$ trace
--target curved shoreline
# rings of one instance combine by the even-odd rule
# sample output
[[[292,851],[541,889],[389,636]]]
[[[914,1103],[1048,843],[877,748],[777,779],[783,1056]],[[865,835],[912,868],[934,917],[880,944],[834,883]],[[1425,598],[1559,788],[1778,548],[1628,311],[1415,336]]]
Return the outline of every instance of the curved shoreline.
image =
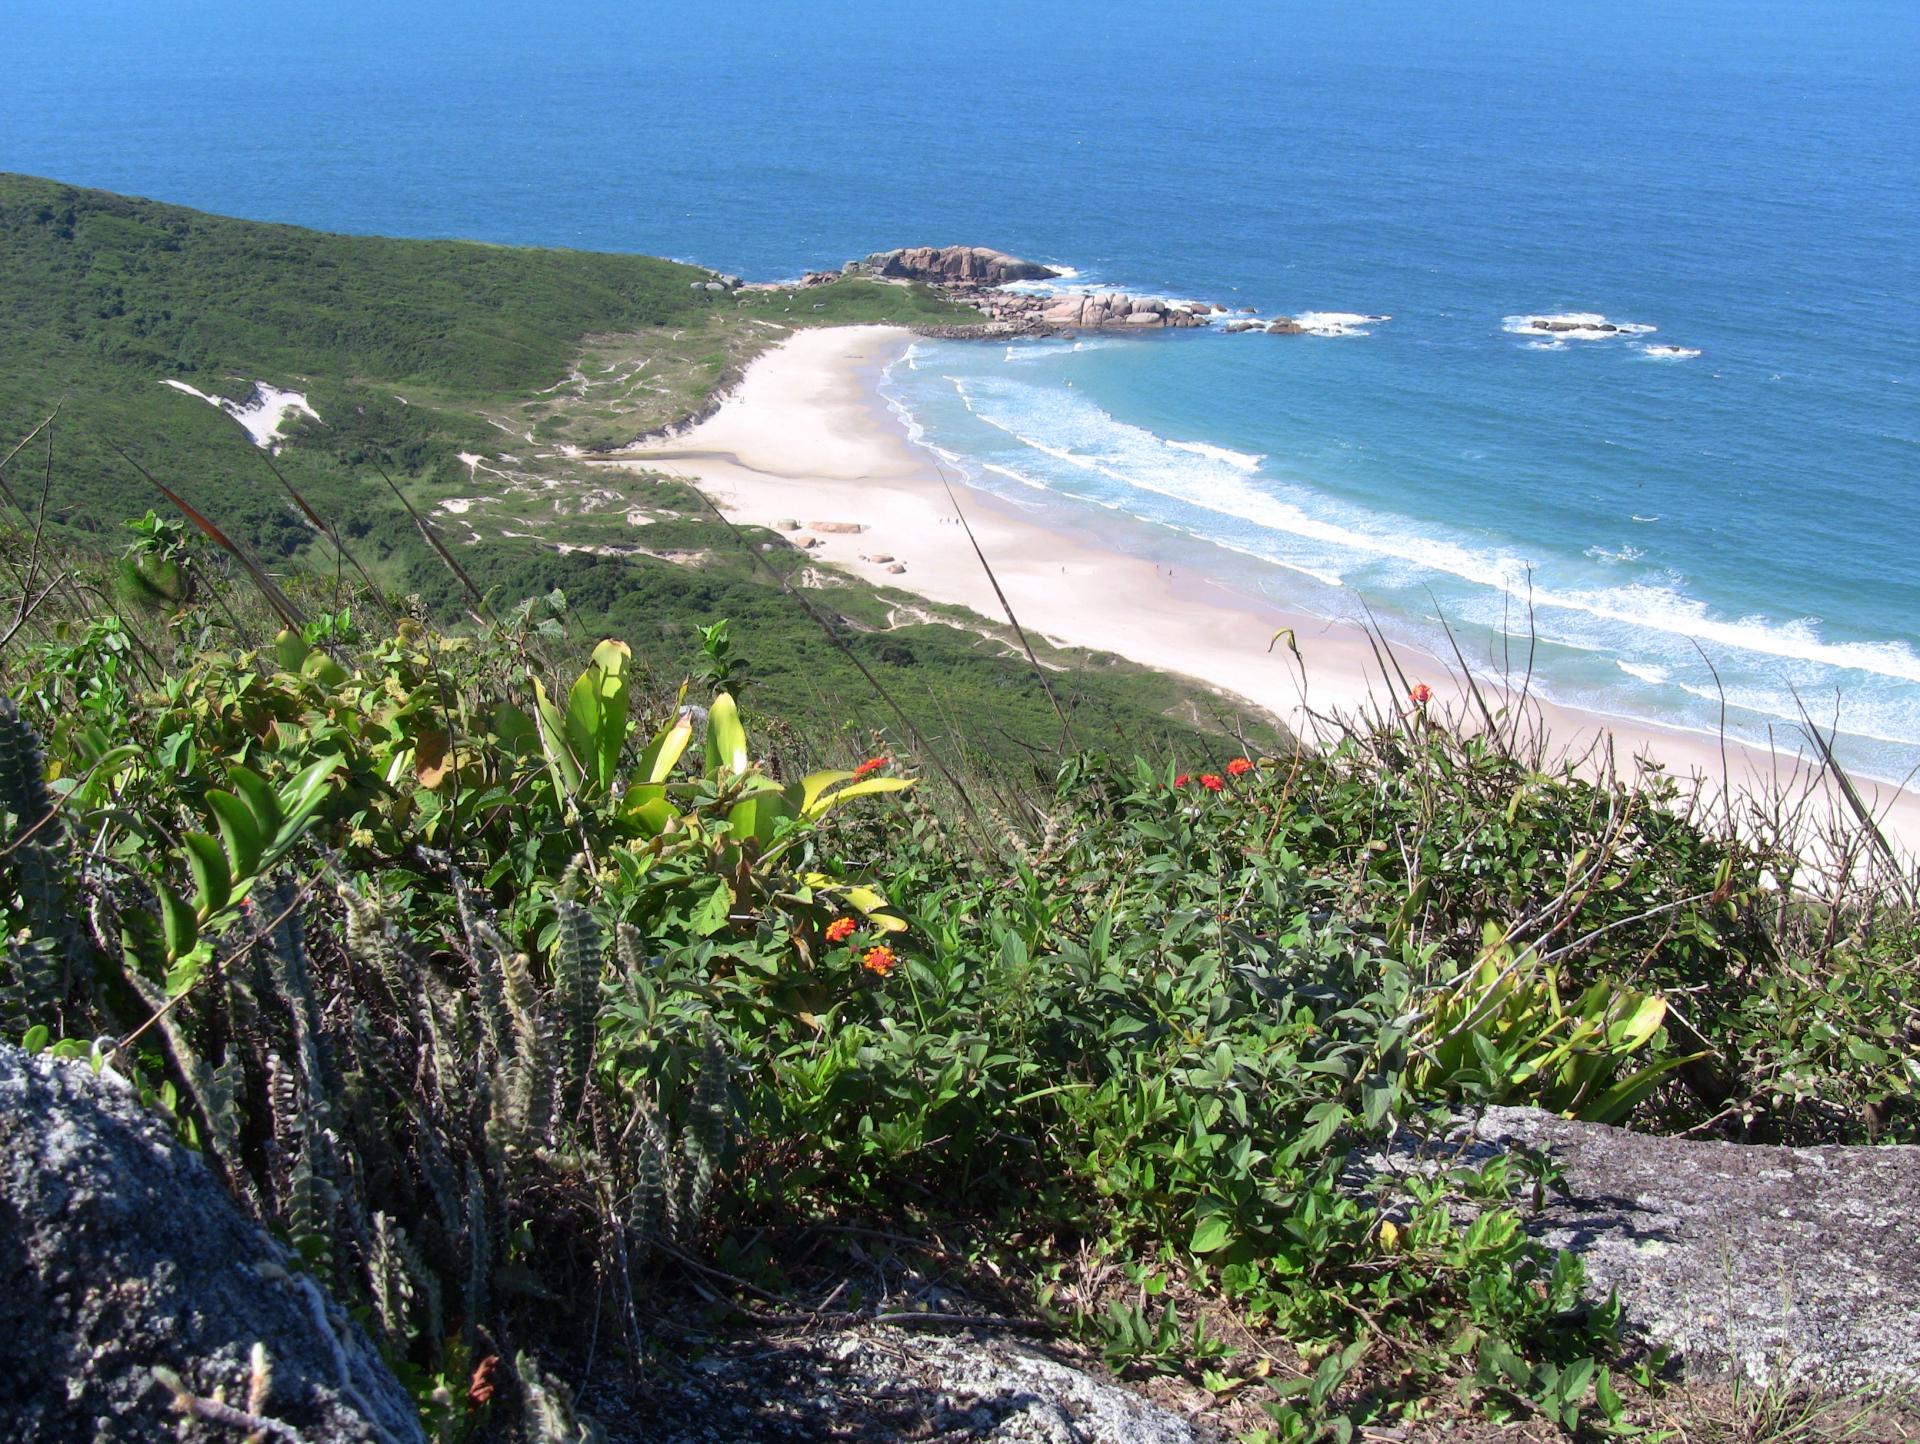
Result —
[[[699,486],[733,520],[771,528],[784,519],[861,526],[859,534],[819,533],[812,554],[821,563],[998,621],[1004,614],[954,512],[962,509],[1022,625],[1060,645],[1116,654],[1148,667],[1189,678],[1271,714],[1305,739],[1329,736],[1329,717],[1401,702],[1383,685],[1373,644],[1358,626],[1283,610],[1114,549],[1093,528],[1044,527],[956,477],[949,489],[937,458],[912,442],[878,390],[881,372],[914,338],[902,327],[864,326],[800,331],[757,358],[713,415],[677,434],[671,446],[641,446],[591,459],[676,472]],[[1556,753],[1592,758],[1610,754],[1629,778],[1645,759],[1684,779],[1696,777],[1711,800],[1725,788],[1742,800],[1801,790],[1823,810],[1842,807],[1837,791],[1804,758],[1719,738],[1562,706],[1528,695],[1525,710],[1545,728]],[[1861,795],[1908,858],[1920,856],[1920,793],[1856,778]],[[1395,646],[1410,680],[1427,682],[1449,716],[1478,717],[1458,664]],[[1292,631],[1301,665],[1273,641],[1283,629]],[[1516,701],[1500,684],[1476,675],[1478,686]]]

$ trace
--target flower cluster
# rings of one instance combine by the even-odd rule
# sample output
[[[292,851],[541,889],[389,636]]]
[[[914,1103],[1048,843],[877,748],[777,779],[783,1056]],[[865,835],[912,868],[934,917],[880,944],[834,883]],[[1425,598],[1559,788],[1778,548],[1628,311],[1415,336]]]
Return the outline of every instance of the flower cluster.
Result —
[[[891,947],[881,943],[867,947],[860,957],[860,967],[880,977],[886,977],[895,967],[897,958]],[[830,922],[824,932],[827,943],[837,945],[847,942],[858,931],[859,921],[851,916],[842,916]]]
[[[890,764],[891,759],[884,756],[877,756],[868,759],[857,766],[853,772],[853,779],[858,780],[876,771],[886,767]]]
[[[1225,769],[1226,777],[1218,773],[1208,772],[1200,774],[1197,779],[1199,785],[1208,791],[1217,793],[1224,790],[1227,776],[1238,780],[1254,769],[1255,763],[1243,756],[1235,758],[1227,764]],[[1174,778],[1173,787],[1182,790],[1195,780],[1190,774],[1182,772]]]
[[[1410,700],[1418,707],[1423,707],[1432,699],[1432,689],[1426,683],[1418,683],[1411,687],[1409,691]]]

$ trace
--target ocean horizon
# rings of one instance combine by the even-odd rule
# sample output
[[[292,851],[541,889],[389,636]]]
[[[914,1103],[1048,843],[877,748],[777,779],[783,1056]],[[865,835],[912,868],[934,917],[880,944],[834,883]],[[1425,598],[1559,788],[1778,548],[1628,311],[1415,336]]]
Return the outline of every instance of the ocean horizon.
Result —
[[[1635,4],[1544,13],[1521,3],[1181,13],[981,4],[947,28],[856,27],[765,4],[673,10],[594,3],[543,16],[498,4],[339,7],[234,22],[219,6],[22,6],[13,18],[20,89],[0,126],[0,166],[232,214],[339,230],[664,254],[770,280],[900,244],[980,243],[1071,270],[1065,281],[1301,318],[1307,335],[1192,333],[982,342],[918,340],[881,388],[903,425],[971,484],[1045,522],[1093,518],[1119,547],[1179,564],[1288,611],[1376,619],[1389,637],[1445,656],[1449,628],[1475,667],[1522,672],[1552,701],[1620,717],[1792,747],[1805,709],[1863,774],[1902,781],[1920,764],[1920,299],[1920,18],[1898,4]]]

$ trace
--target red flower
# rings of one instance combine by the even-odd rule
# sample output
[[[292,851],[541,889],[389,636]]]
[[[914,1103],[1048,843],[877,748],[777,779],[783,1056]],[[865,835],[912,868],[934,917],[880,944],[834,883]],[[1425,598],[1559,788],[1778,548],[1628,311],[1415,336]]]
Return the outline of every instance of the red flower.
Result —
[[[892,949],[885,945],[878,945],[869,949],[864,955],[861,961],[864,968],[882,977],[887,976],[895,966],[896,958]]]
[[[1424,706],[1432,699],[1432,689],[1426,683],[1417,683],[1409,690],[1409,697],[1416,706]]]
[[[837,944],[844,941],[853,934],[857,927],[857,921],[851,917],[841,917],[830,923],[825,932],[826,940],[830,943]]]
[[[1184,788],[1190,783],[1190,775],[1186,773],[1180,773],[1175,778],[1173,784],[1174,788]]]
[[[1202,786],[1209,791],[1218,792],[1224,788],[1224,779],[1218,774],[1208,773],[1202,775],[1199,780]]]
[[[890,759],[884,756],[877,756],[864,761],[855,768],[853,774],[853,779],[858,780],[877,770],[881,769],[889,765]]]
[[[1226,769],[1228,775],[1235,778],[1241,777],[1252,770],[1254,764],[1246,757],[1238,757],[1228,763]]]

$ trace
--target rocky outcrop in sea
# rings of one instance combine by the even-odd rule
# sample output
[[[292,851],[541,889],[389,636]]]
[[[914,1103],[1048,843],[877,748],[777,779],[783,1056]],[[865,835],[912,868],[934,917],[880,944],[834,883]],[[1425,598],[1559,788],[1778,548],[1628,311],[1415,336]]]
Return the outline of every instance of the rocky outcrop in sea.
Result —
[[[1227,309],[1210,303],[1065,286],[1034,289],[1003,289],[1020,282],[1069,280],[1072,273],[980,246],[900,247],[846,263],[842,270],[808,273],[802,285],[822,285],[852,274],[928,283],[950,299],[984,313],[986,321],[916,327],[921,334],[949,339],[995,339],[1101,330],[1143,331],[1198,328],[1228,316]],[[1264,320],[1245,311],[1222,327],[1229,332],[1261,331],[1278,335],[1306,334],[1311,330],[1290,316]]]

